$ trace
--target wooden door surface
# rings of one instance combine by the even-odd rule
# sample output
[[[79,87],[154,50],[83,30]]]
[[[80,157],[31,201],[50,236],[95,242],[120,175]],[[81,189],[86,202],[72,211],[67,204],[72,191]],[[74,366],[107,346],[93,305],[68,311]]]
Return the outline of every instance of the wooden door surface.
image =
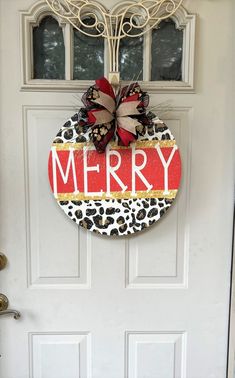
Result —
[[[46,89],[39,83],[35,89],[22,85],[25,66],[24,54],[28,52],[23,38],[20,11],[27,11],[35,3],[31,0],[0,0],[0,123],[1,213],[0,249],[7,255],[9,263],[0,273],[0,291],[8,297],[11,307],[20,311],[22,315],[19,320],[0,316],[0,377],[8,378],[226,378],[226,372],[231,255],[234,169],[233,162],[233,119],[234,115],[232,78],[234,69],[231,58],[233,13],[233,0],[186,0],[184,5],[189,14],[197,13],[195,55],[195,90],[151,91],[151,105],[171,101],[170,109],[163,118],[175,136],[181,151],[183,170],[181,189],[175,204],[163,219],[146,231],[135,236],[122,238],[101,237],[79,228],[62,213],[50,192],[47,174],[47,160],[51,143],[58,130],[80,104],[77,98],[83,91],[65,89],[64,84],[57,90]],[[109,8],[113,2],[102,1]]]

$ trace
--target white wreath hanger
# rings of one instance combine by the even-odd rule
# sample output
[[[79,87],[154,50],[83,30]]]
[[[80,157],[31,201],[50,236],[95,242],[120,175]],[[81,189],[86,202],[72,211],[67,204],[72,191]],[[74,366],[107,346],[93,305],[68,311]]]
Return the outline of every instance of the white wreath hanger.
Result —
[[[52,11],[58,16],[66,20],[75,28],[85,35],[96,38],[101,37],[105,38],[108,42],[109,54],[109,81],[114,85],[118,85],[120,80],[119,65],[119,52],[121,39],[128,37],[134,38],[141,36],[151,29],[155,27],[163,20],[172,16],[182,4],[183,0],[137,0],[123,1],[117,4],[113,9],[109,11],[101,4],[94,0],[46,0]],[[86,22],[89,18],[89,24]]]

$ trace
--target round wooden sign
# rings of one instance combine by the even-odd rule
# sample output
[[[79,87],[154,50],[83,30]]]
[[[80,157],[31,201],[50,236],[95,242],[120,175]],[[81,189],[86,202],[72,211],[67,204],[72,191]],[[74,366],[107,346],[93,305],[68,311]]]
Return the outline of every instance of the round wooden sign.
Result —
[[[116,142],[108,142],[104,153],[98,153],[94,145],[90,140],[89,131],[79,127],[82,115],[82,108],[79,113],[75,114],[60,130],[55,139],[51,148],[48,166],[50,185],[56,200],[68,217],[84,228],[103,235],[124,235],[136,233],[150,226],[160,219],[171,206],[176,196],[180,184],[181,172],[181,162],[179,150],[172,134],[166,125],[157,117],[152,120],[152,125],[141,130],[137,140],[133,142],[127,147],[121,146]],[[102,135],[106,130],[101,127],[98,131]]]

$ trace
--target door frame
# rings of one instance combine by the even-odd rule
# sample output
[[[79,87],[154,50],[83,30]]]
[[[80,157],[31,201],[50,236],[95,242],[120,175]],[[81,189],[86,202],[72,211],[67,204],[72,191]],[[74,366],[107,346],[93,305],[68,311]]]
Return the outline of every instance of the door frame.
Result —
[[[234,207],[233,230],[232,248],[231,267],[231,274],[230,297],[230,306],[229,317],[228,338],[228,355],[227,374],[227,378],[234,378],[235,376],[235,204]]]

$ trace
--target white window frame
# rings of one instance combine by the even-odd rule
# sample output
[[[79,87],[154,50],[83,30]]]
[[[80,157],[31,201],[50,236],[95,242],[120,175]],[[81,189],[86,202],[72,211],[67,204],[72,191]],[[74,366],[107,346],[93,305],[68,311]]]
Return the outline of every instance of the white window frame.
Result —
[[[93,80],[72,80],[73,66],[73,48],[72,44],[73,38],[71,25],[55,15],[52,12],[44,0],[40,0],[27,11],[20,12],[21,22],[22,60],[22,80],[21,91],[74,91],[83,90],[93,84]],[[171,17],[175,23],[177,28],[183,30],[183,48],[182,71],[182,81],[151,81],[151,41],[152,31],[148,31],[144,36],[143,82],[139,82],[144,89],[155,93],[159,92],[182,93],[194,92],[194,66],[195,44],[195,34],[196,16],[193,14],[189,14],[183,6],[177,9],[175,14]],[[33,28],[39,25],[42,19],[47,16],[53,16],[62,28],[64,36],[65,50],[65,80],[56,80],[32,79],[33,67]],[[104,75],[108,74],[107,44],[105,43],[105,60]]]

